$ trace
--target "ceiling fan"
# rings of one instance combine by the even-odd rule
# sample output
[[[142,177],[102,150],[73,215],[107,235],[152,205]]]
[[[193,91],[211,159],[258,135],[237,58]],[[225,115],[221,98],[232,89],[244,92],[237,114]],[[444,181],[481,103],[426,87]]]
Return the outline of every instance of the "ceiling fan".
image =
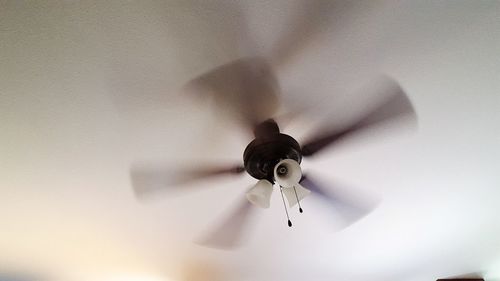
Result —
[[[243,232],[246,220],[255,206],[269,208],[271,192],[276,188],[281,194],[287,217],[288,226],[292,226],[285,203],[285,197],[290,207],[297,205],[302,213],[301,200],[311,193],[317,195],[333,205],[343,204],[341,198],[322,186],[309,175],[302,173],[300,165],[302,161],[325,151],[329,147],[371,128],[397,120],[414,120],[415,112],[411,103],[398,83],[386,76],[379,80],[378,87],[371,90],[385,93],[385,98],[368,108],[349,124],[341,128],[327,123],[319,132],[303,142],[299,142],[292,136],[282,133],[275,117],[280,104],[280,89],[276,69],[290,65],[292,58],[297,56],[307,44],[306,39],[311,40],[325,21],[311,20],[325,15],[325,1],[318,1],[308,5],[290,26],[290,30],[280,39],[270,55],[244,57],[215,68],[189,81],[185,89],[198,95],[208,95],[212,97],[217,108],[230,113],[231,118],[253,133],[254,139],[249,142],[243,153],[243,162],[230,166],[199,167],[171,173],[165,170],[138,166],[131,169],[131,177],[134,190],[139,197],[155,189],[168,189],[191,181],[221,176],[247,173],[257,180],[256,184],[246,192],[246,197],[226,221],[215,231],[201,242],[206,245],[222,248],[228,248],[235,246]],[[353,205],[353,209],[358,209],[355,217],[359,217],[369,212],[362,207]]]

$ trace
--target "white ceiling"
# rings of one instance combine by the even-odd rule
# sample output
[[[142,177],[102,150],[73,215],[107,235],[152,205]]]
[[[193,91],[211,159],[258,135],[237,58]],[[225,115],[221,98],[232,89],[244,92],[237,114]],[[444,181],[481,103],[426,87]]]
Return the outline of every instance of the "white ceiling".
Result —
[[[339,181],[381,201],[376,210],[355,224],[339,232],[337,220],[321,202],[308,198],[303,201],[304,215],[291,211],[294,227],[288,229],[279,196],[273,196],[271,209],[259,212],[259,220],[244,246],[236,251],[213,250],[196,245],[191,241],[217,221],[254,181],[249,176],[206,181],[200,192],[143,202],[136,201],[130,185],[128,171],[133,161],[146,160],[170,163],[227,162],[241,159],[242,151],[250,139],[247,134],[214,115],[207,103],[197,102],[179,94],[178,88],[193,77],[247,53],[246,44],[236,53],[233,47],[240,27],[235,20],[244,15],[260,53],[268,52],[278,34],[285,29],[287,20],[297,3],[287,0],[242,2],[132,1],[0,1],[0,271],[40,274],[54,280],[180,280],[190,271],[190,280],[422,280],[483,270],[492,279],[500,274],[500,172],[500,1],[372,1],[338,4],[332,18],[299,58],[280,75],[284,104],[308,106],[322,118],[333,112],[348,112],[348,96],[382,72],[397,79],[413,101],[418,115],[418,130],[404,130],[338,147],[302,165],[324,182]],[[300,139],[310,127],[310,116],[284,130]],[[229,13],[231,4],[241,7],[242,15]]]

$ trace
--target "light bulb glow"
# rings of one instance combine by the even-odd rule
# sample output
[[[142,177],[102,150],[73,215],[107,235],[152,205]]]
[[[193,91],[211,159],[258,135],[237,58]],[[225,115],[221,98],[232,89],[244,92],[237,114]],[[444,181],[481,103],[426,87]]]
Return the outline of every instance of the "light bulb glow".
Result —
[[[246,196],[247,200],[251,203],[262,208],[269,208],[270,206],[270,200],[273,188],[271,182],[270,182],[266,180],[259,180],[251,189],[247,191]]]
[[[276,181],[280,186],[285,187],[293,187],[294,185],[298,184],[302,176],[301,168],[298,162],[294,160],[290,159],[284,159],[279,162],[274,168],[274,177]]]

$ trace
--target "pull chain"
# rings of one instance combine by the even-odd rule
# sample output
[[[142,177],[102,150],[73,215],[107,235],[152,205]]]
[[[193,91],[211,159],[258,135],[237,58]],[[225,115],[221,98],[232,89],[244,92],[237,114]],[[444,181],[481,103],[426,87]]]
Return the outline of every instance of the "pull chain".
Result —
[[[301,207],[299,199],[297,193],[296,188],[297,187],[293,186],[294,191],[297,201],[299,208],[299,212],[302,213],[303,213],[303,209]]]
[[[284,188],[280,186],[281,197],[282,197],[283,202],[286,214],[288,221],[288,226],[291,227],[292,225],[292,223],[290,219],[289,220],[289,216],[286,205],[284,198],[283,191],[282,189]]]

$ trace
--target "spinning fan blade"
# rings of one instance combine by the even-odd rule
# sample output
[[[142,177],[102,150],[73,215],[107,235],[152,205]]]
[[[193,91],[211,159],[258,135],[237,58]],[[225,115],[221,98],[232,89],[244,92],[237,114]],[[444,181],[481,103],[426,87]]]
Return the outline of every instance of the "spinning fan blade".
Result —
[[[328,22],[333,16],[334,9],[340,12],[341,8],[337,2],[338,1],[311,0],[306,1],[302,1],[295,11],[297,11],[290,22],[287,25],[287,29],[275,44],[270,56],[275,67],[283,68],[304,51],[317,37],[324,29]]]
[[[318,134],[309,141],[304,144],[302,148],[302,152],[303,156],[311,156],[322,150],[324,148],[340,140],[376,126],[402,119],[404,117],[411,117],[409,120],[415,121],[415,112],[410,101],[398,83],[389,78],[387,78],[380,82],[382,87],[378,90],[387,93],[391,93],[390,97],[371,110],[367,111],[351,125],[347,127],[338,129],[333,128],[327,129],[322,129],[327,132]]]
[[[353,200],[353,198],[348,199],[346,195],[340,193],[338,189],[332,192],[321,186],[309,176],[304,175],[299,183],[311,191],[313,194],[317,195],[323,199],[337,212],[344,218],[346,225],[349,225],[360,219],[367,214],[375,207],[359,200]]]
[[[247,199],[243,199],[235,209],[220,223],[216,229],[211,231],[198,242],[199,244],[213,248],[228,249],[241,245],[244,232],[249,226],[250,220],[254,210],[256,209]]]
[[[136,1],[116,2],[100,1],[91,7],[90,13],[99,13],[104,17],[95,23],[100,27],[91,29],[93,36],[99,36],[107,46],[106,50],[112,52],[112,56],[103,55],[111,69],[107,78],[110,95],[117,107],[128,115],[131,110],[150,110],[155,107],[164,108],[172,104],[172,98],[177,98],[180,88],[189,80],[208,70],[225,63],[249,55],[248,49],[252,49],[255,44],[248,29],[245,15],[237,1],[183,0],[185,1],[154,1],[144,5]],[[104,20],[111,17],[114,20]]]
[[[137,197],[141,198],[156,191],[178,191],[185,190],[182,185],[203,179],[227,175],[235,175],[243,173],[246,170],[240,165],[221,167],[203,167],[183,169],[160,169],[156,167],[140,166],[137,165],[131,169],[130,173],[133,189]]]
[[[261,122],[271,117],[276,111],[279,105],[278,99],[279,91],[277,80],[271,67],[264,58],[256,57],[237,60],[221,66],[190,81],[186,87],[186,91],[198,94],[207,94],[212,96],[214,100],[218,110],[227,112],[233,117],[244,124],[252,130]]]

